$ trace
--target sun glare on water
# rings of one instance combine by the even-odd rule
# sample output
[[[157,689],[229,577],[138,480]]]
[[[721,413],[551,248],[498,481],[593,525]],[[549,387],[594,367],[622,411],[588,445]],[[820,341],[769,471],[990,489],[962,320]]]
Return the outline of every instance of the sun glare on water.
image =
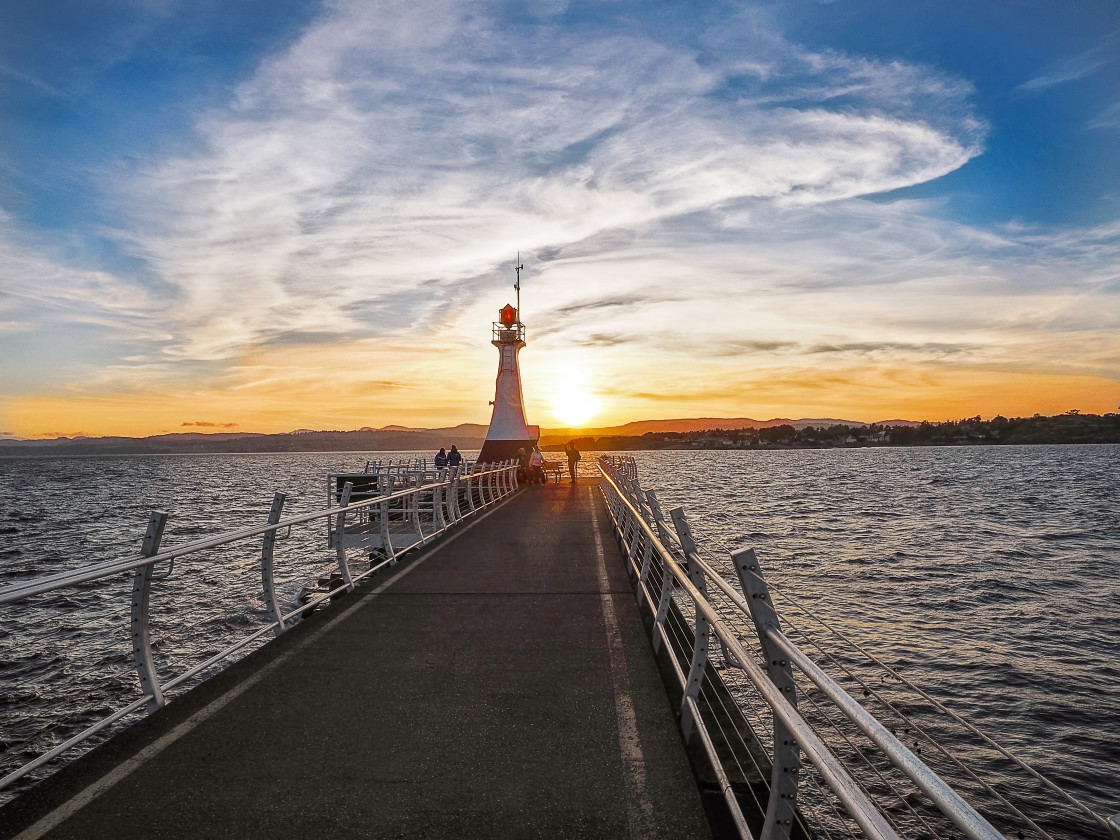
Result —
[[[562,423],[569,427],[580,426],[596,415],[600,410],[602,404],[586,388],[576,385],[569,385],[555,392],[551,398],[552,412]]]

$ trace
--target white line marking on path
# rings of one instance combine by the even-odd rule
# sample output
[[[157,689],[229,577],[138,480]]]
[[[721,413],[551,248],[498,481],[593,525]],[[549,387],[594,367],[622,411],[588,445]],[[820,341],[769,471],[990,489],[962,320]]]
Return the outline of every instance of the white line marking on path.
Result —
[[[632,840],[658,836],[659,832],[654,820],[653,807],[648,793],[646,764],[640,741],[623,644],[610,587],[602,539],[600,534],[593,490],[588,488],[597,558],[597,568],[600,590],[600,600],[607,636],[611,679],[616,708],[618,737],[624,768],[629,835]]]
[[[147,746],[14,837],[13,840],[37,840],[141,767],[169,746],[227,705],[357,610],[414,570],[450,542],[456,539],[503,506],[515,496],[511,496],[504,501],[466,525],[364,596],[359,603],[354,604],[311,633],[288,651],[278,657]]]

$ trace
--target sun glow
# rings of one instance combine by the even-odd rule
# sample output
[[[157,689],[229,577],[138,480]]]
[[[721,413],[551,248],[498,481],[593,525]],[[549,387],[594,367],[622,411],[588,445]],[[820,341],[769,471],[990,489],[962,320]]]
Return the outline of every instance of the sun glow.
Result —
[[[582,425],[597,414],[601,408],[600,401],[589,392],[585,387],[574,384],[569,384],[555,392],[551,398],[552,412],[561,422],[570,427]]]

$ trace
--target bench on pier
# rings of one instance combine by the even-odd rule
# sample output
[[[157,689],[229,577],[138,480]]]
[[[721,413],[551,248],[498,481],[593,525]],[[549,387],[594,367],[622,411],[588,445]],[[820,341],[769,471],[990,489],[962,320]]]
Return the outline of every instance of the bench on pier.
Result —
[[[562,480],[566,467],[566,463],[559,461],[546,460],[542,463],[542,468],[545,474],[546,479],[550,479],[558,483]]]
[[[357,474],[336,474],[332,476],[335,481],[335,503],[341,503],[342,492],[347,481],[352,483],[350,502],[355,503],[382,495],[378,488],[378,477],[374,474],[361,473]]]

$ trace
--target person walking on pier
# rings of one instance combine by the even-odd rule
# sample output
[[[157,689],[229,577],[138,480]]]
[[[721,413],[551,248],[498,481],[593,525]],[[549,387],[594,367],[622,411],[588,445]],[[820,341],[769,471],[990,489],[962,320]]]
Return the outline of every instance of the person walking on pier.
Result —
[[[573,441],[569,441],[565,446],[568,459],[568,467],[571,480],[571,483],[576,483],[577,469],[577,465],[581,458],[581,453],[575,445]]]
[[[440,469],[445,468],[448,464],[448,457],[445,448],[441,447],[438,453],[434,457],[434,465],[436,469]]]
[[[460,467],[462,464],[463,458],[456,445],[453,444],[450,451],[447,456],[447,466],[452,467]]]

